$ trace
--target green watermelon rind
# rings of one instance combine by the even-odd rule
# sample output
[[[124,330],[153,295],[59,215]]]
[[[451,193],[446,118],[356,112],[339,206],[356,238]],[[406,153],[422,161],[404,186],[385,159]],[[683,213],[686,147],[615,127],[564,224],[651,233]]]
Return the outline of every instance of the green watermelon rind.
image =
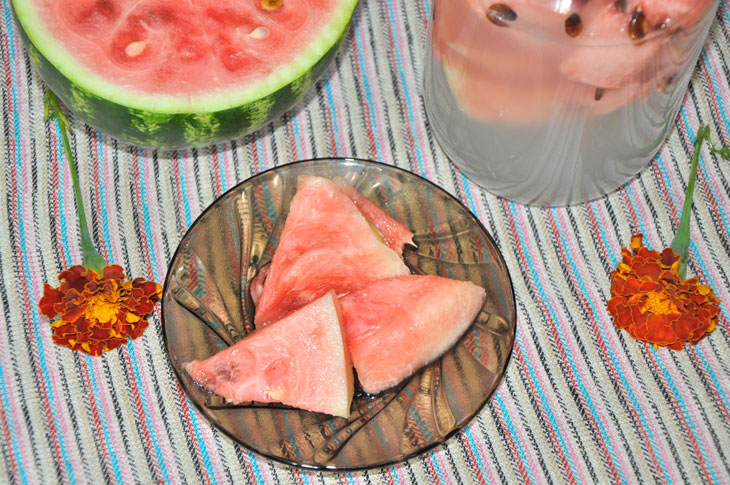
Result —
[[[85,68],[36,24],[30,23],[35,8],[30,0],[12,0],[13,11],[30,58],[46,83],[79,119],[109,135],[135,145],[162,148],[208,145],[220,141],[240,137],[261,127],[264,123],[292,107],[324,72],[336,54],[350,21],[358,0],[342,0],[330,23],[293,63],[281,67],[261,81],[236,92],[187,98],[155,96],[122,90]]]

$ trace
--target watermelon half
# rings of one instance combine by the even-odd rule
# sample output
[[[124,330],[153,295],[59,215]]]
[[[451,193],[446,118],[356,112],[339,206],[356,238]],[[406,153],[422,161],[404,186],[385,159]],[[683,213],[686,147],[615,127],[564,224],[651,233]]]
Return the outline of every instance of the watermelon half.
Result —
[[[12,7],[32,60],[48,85],[77,116],[87,123],[123,141],[142,146],[173,147],[204,145],[240,136],[254,130],[295,104],[321,74],[333,57],[352,16],[357,0],[249,0],[177,2],[169,0],[11,0]]]

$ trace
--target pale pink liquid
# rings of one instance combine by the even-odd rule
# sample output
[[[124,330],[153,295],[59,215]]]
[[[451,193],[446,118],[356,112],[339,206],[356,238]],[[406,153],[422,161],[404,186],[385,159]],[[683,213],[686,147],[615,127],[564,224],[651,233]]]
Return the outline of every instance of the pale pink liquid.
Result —
[[[618,11],[613,0],[569,1],[519,0],[501,2],[515,12],[515,20],[503,20],[503,27],[488,19],[491,0],[434,0],[429,52],[424,79],[426,106],[434,135],[450,159],[468,175],[495,194],[524,203],[543,205],[564,205],[594,199],[620,186],[640,171],[651,160],[675,118],[717,5],[717,0],[685,0],[673,9],[662,2],[662,12],[646,3],[629,0],[626,12]],[[641,4],[648,29],[643,37],[632,40],[628,32],[637,4]],[[566,19],[573,13],[581,19],[580,33],[573,37],[566,32]]]

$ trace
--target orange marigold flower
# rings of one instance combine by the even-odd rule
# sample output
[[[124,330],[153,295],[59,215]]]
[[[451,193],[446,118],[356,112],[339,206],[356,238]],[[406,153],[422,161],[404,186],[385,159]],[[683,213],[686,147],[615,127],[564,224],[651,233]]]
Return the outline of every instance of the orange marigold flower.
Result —
[[[45,283],[44,294],[39,303],[40,311],[50,319],[59,318],[51,323],[53,330],[53,339],[57,344],[95,356],[116,348],[123,344],[129,339],[135,339],[140,336],[148,326],[147,318],[153,311],[156,303],[161,299],[162,288],[159,284],[139,278],[128,280],[121,266],[111,265],[104,267],[101,276],[95,271],[80,265],[71,267],[60,274],[58,278],[61,283],[57,289]]]
[[[696,278],[682,280],[678,274],[680,257],[667,247],[660,253],[642,246],[643,235],[637,234],[632,237],[630,248],[622,248],[623,259],[611,276],[611,298],[608,303],[608,309],[618,327],[627,330],[633,338],[675,350],[682,350],[687,342],[694,344],[715,329],[719,316],[719,299],[710,287],[700,284]]]

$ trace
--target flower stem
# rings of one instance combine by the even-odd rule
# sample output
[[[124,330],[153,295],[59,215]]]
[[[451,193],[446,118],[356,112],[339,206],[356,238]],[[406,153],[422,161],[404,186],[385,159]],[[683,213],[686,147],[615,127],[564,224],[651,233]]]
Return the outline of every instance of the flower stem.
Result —
[[[78,219],[81,236],[83,259],[83,265],[88,268],[96,271],[98,275],[102,275],[103,270],[106,265],[106,261],[103,257],[95,248],[89,232],[75,160],[72,153],[68,136],[69,124],[67,119],[60,108],[58,100],[54,93],[47,88],[44,100],[45,106],[45,113],[46,119],[54,118],[58,124],[61,132],[63,146],[66,156],[73,184]]]
[[[696,139],[693,146],[693,156],[690,171],[690,175],[679,225],[677,232],[671,244],[671,248],[676,254],[680,256],[680,261],[678,271],[680,278],[685,279],[689,244],[690,240],[690,224],[693,195],[701,146],[704,140],[709,138],[710,131],[709,126],[702,125],[698,128]]]

